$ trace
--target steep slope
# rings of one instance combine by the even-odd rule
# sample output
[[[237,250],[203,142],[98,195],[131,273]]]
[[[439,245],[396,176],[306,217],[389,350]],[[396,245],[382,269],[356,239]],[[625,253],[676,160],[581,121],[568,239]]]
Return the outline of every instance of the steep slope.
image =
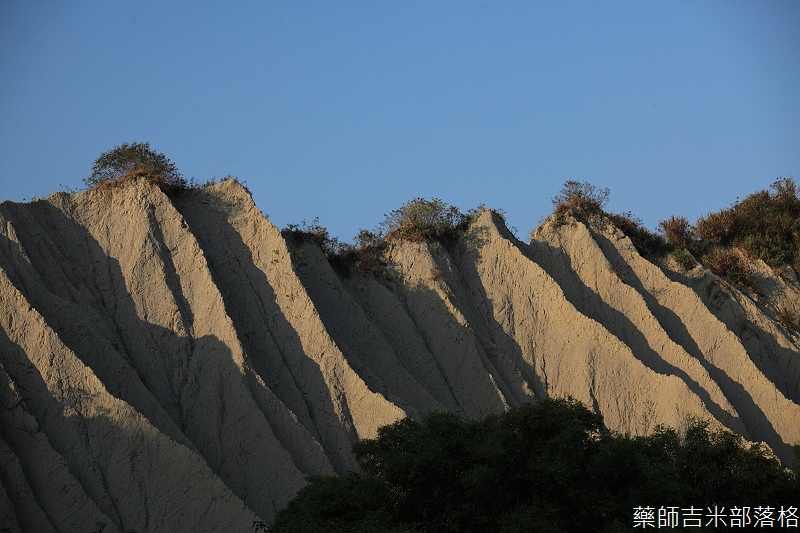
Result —
[[[446,242],[391,241],[378,271],[353,270],[346,276],[332,268],[315,243],[286,241],[234,180],[169,196],[143,179],[120,187],[54,196],[28,204],[0,203],[0,381],[3,385],[0,442],[0,514],[10,531],[73,531],[106,521],[106,531],[246,530],[257,518],[269,520],[313,474],[343,473],[356,467],[349,448],[356,440],[375,436],[378,428],[400,418],[445,409],[473,419],[542,397],[572,395],[601,413],[610,429],[643,435],[660,423],[680,427],[690,415],[706,418],[768,445],[786,462],[800,437],[800,357],[797,337],[775,322],[781,308],[800,305],[798,280],[762,271],[763,299],[758,302],[699,267],[689,274],[644,260],[623,235],[602,220],[542,224],[528,245],[513,238],[497,215],[485,210],[460,238]]]
[[[584,297],[584,301],[595,299],[595,309],[587,304],[587,313],[594,314],[600,320],[608,320],[609,313],[602,313],[604,304],[626,315],[634,328],[609,322],[610,330],[619,329],[619,337],[639,337],[637,331],[653,339],[638,339],[648,343],[637,347],[637,352],[648,358],[657,371],[679,376],[704,400],[717,420],[752,440],[767,442],[784,461],[792,460],[791,445],[800,442],[800,406],[785,395],[785,381],[797,379],[790,374],[798,368],[787,365],[788,376],[771,380],[753,360],[769,354],[787,359],[787,352],[778,353],[773,349],[777,343],[791,344],[786,337],[765,334],[762,342],[749,341],[749,351],[737,335],[709,309],[701,297],[689,286],[673,281],[658,267],[640,256],[630,241],[608,222],[598,223],[593,228],[573,220],[573,224],[564,226],[544,225],[533,235],[532,246],[540,250],[556,250],[553,254],[571,262],[570,276],[598,297]],[[742,302],[750,300],[735,288],[707,272],[704,277],[725,288],[733,301]],[[751,313],[760,315],[751,302]],[[589,240],[596,242],[596,247],[586,245]],[[559,257],[551,257],[551,263],[559,262]],[[616,280],[608,276],[612,271]]]

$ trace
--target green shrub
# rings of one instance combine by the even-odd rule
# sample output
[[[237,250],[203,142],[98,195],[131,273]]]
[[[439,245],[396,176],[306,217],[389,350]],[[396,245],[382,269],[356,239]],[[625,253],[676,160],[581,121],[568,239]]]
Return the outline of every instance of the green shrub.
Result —
[[[671,216],[670,218],[659,223],[659,228],[664,234],[669,245],[677,249],[686,249],[692,239],[692,234],[691,227],[686,216]]]
[[[683,269],[687,271],[692,269],[696,265],[696,261],[690,252],[684,249],[678,248],[673,253],[674,257],[678,263]]]
[[[639,253],[645,255],[663,251],[667,248],[667,244],[662,237],[644,227],[642,221],[630,212],[626,212],[621,214],[609,213],[607,215],[613,224],[630,239]]]
[[[560,193],[551,199],[554,206],[556,214],[573,214],[577,212],[587,215],[592,214],[602,214],[604,208],[610,197],[610,189],[606,188],[601,189],[585,181],[581,182],[572,180],[568,180],[564,185]]]
[[[554,217],[553,222],[556,227],[564,225],[567,221],[566,216],[564,212],[556,211]]]
[[[783,306],[778,309],[778,321],[786,328],[794,333],[800,333],[800,319],[797,313],[785,306]]]
[[[798,254],[798,244],[800,244],[800,200],[797,196],[797,189],[794,180],[787,178],[776,181],[771,187],[771,191],[760,191],[750,195],[730,208],[700,218],[695,225],[695,232],[699,238],[715,244],[740,247],[750,255],[762,260],[774,268],[783,264],[796,264],[800,258]]]
[[[125,143],[101,154],[92,166],[92,174],[83,181],[88,188],[95,188],[103,184],[108,184],[138,177],[143,177],[158,185],[163,189],[172,190],[181,190],[187,188],[187,182],[173,163],[161,153],[151,149],[148,143],[130,143]]]
[[[737,253],[730,249],[717,247],[703,257],[702,260],[703,265],[714,273],[729,280],[738,285],[751,285],[752,283],[749,272],[744,261]]]
[[[602,418],[574,399],[546,399],[469,423],[450,413],[431,413],[419,421],[407,419],[379,428],[377,437],[353,445],[361,471],[338,477],[313,477],[285,509],[279,512],[273,525],[275,532],[338,531],[435,531],[439,532],[530,531],[603,531],[614,525],[631,528],[635,506],[683,506],[740,505],[747,501],[768,501],[773,506],[797,504],[800,488],[796,474],[783,468],[761,445],[747,446],[742,437],[725,430],[712,430],[707,422],[691,420],[683,436],[669,428],[658,427],[652,435],[641,437],[611,434],[603,427]]]
[[[457,230],[463,228],[469,222],[469,217],[460,212],[456,207],[448,204],[437,198],[433,198],[429,200],[422,198],[415,198],[398,209],[391,212],[381,224],[387,231],[386,238],[400,238],[410,240],[422,240],[430,238],[437,238],[454,235]]]

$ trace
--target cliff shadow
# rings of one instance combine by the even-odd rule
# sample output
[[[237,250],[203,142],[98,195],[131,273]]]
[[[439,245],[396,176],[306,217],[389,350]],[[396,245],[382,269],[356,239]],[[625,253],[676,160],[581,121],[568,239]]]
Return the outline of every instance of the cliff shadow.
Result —
[[[600,294],[588,287],[578,275],[572,265],[572,258],[563,250],[540,241],[527,246],[522,250],[530,260],[536,263],[558,284],[567,300],[582,314],[596,321],[621,342],[630,348],[632,355],[649,369],[658,374],[674,376],[681,380],[703,403],[713,417],[731,429],[735,429],[737,419],[711,398],[711,394],[684,370],[664,360],[660,354],[652,348],[648,339],[629,317],[603,300]],[[608,259],[614,264],[624,264],[621,257]]]
[[[744,387],[706,359],[702,351],[683,321],[675,312],[663,305],[648,291],[635,273],[631,270],[625,277],[625,282],[632,287],[641,295],[650,311],[673,342],[681,346],[703,366],[711,377],[716,382],[727,399],[736,410],[751,438],[767,442],[785,463],[790,464],[792,460],[791,446],[783,440],[765,414]],[[614,245],[602,235],[594,234],[611,264],[623,264],[624,260]],[[724,419],[716,419],[726,425]]]
[[[709,280],[710,273],[698,280],[667,270],[664,274],[670,279],[681,283],[691,288],[713,315],[738,337],[750,356],[751,360],[765,377],[772,382],[779,391],[796,404],[800,404],[800,353],[796,350],[780,345],[774,334],[747,318],[748,312],[738,298],[750,298],[743,293],[737,297],[729,291],[738,289],[726,286],[724,281],[717,279]],[[753,302],[766,321],[771,319],[760,308],[757,302]],[[794,377],[794,383],[790,382],[790,377]]]
[[[462,291],[468,301],[463,313],[477,322],[476,329],[485,331],[486,338],[478,337],[487,352],[492,353],[499,346],[501,351],[494,356],[507,358],[513,369],[517,369],[524,380],[537,398],[548,398],[547,388],[542,378],[538,373],[533,360],[529,361],[525,358],[522,348],[514,337],[510,335],[496,317],[495,302],[489,297],[477,266],[480,260],[480,250],[489,243],[489,231],[486,227],[474,226],[456,243],[448,246],[451,259],[458,272],[459,279],[455,281],[461,285]],[[491,213],[492,219],[502,236],[516,245],[520,242],[507,229],[496,213]],[[518,387],[513,397],[518,404],[524,401],[532,400]]]
[[[258,402],[252,398],[252,385],[235,362],[230,348],[214,335],[205,335],[198,338],[153,324],[141,318],[135,301],[126,288],[125,277],[117,259],[107,256],[98,242],[82,227],[50,205],[40,206],[40,215],[50,217],[49,232],[44,232],[53,245],[81,242],[88,248],[86,255],[92,259],[91,264],[72,265],[71,291],[82,293],[93,291],[98,297],[95,306],[80,306],[52,293],[47,283],[56,279],[54,275],[25,280],[24,286],[17,287],[68,349],[85,365],[90,368],[111,394],[127,403],[144,416],[161,432],[199,454],[229,488],[262,516],[270,516],[274,511],[273,498],[259,496],[276,489],[267,483],[255,483],[259,479],[270,479],[275,473],[255,474],[264,469],[284,468],[265,456],[262,467],[254,464],[252,458],[263,454],[264,445],[246,450],[236,436],[237,426],[249,420],[242,428],[269,428],[269,414],[258,409]],[[27,231],[18,231],[22,251],[6,242],[1,248],[20,254],[33,238]],[[179,277],[171,260],[164,262],[166,276],[174,278],[167,286],[181,288]],[[0,260],[6,269],[26,259],[2,256]],[[247,397],[253,400],[246,413],[231,411]],[[289,464],[294,463],[292,446],[281,445],[289,455]],[[96,287],[98,272],[103,274],[102,287]],[[192,313],[180,313],[181,320],[190,320]],[[57,280],[62,294],[65,277]],[[275,497],[283,503],[289,499],[279,494]],[[184,331],[192,332],[191,324],[184,324]],[[176,305],[185,300],[182,295],[176,298]]]
[[[175,201],[175,206],[204,252],[213,281],[222,296],[226,311],[232,321],[238,338],[253,369],[288,409],[292,410],[297,418],[309,433],[321,443],[330,461],[339,474],[357,468],[350,450],[352,444],[358,440],[349,412],[345,414],[350,422],[343,425],[331,398],[331,392],[318,362],[307,354],[300,337],[280,307],[275,291],[264,271],[257,266],[252,251],[228,220],[227,213],[239,207],[214,196],[213,203],[220,203],[222,209],[215,208],[210,200],[202,204],[189,195],[183,195]],[[195,196],[211,196],[207,191],[197,190]]]

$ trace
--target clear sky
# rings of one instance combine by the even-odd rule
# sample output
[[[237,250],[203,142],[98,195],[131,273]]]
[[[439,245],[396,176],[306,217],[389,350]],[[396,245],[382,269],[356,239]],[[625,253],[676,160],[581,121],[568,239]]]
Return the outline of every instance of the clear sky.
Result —
[[[553,210],[550,200],[569,178],[611,188],[610,211],[633,211],[652,229],[672,213],[696,217],[724,207],[782,177],[800,177],[800,1],[505,1],[221,2],[199,1],[7,1],[0,2],[0,199],[20,201],[68,187],[81,188],[95,158],[125,141],[147,141],[197,181],[231,174],[246,182],[258,206],[278,227],[316,217],[334,234],[348,241],[361,228],[374,228],[388,212],[415,197],[438,197],[465,210],[480,204],[504,209],[521,239]]]

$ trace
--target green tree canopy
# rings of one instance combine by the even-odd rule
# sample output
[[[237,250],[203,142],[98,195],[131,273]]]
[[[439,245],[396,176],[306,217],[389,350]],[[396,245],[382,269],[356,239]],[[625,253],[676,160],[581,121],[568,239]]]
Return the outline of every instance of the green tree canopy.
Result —
[[[749,447],[739,435],[710,428],[706,422],[693,421],[683,433],[660,427],[653,435],[642,437],[614,435],[603,428],[601,418],[574,399],[547,399],[474,422],[467,422],[449,413],[433,413],[419,421],[405,419],[379,429],[377,439],[362,441],[353,447],[362,471],[341,477],[316,477],[275,517],[274,532],[355,531],[517,532],[522,531],[631,531],[636,506],[706,507],[711,506],[800,506],[800,487],[796,476],[758,446]]]

